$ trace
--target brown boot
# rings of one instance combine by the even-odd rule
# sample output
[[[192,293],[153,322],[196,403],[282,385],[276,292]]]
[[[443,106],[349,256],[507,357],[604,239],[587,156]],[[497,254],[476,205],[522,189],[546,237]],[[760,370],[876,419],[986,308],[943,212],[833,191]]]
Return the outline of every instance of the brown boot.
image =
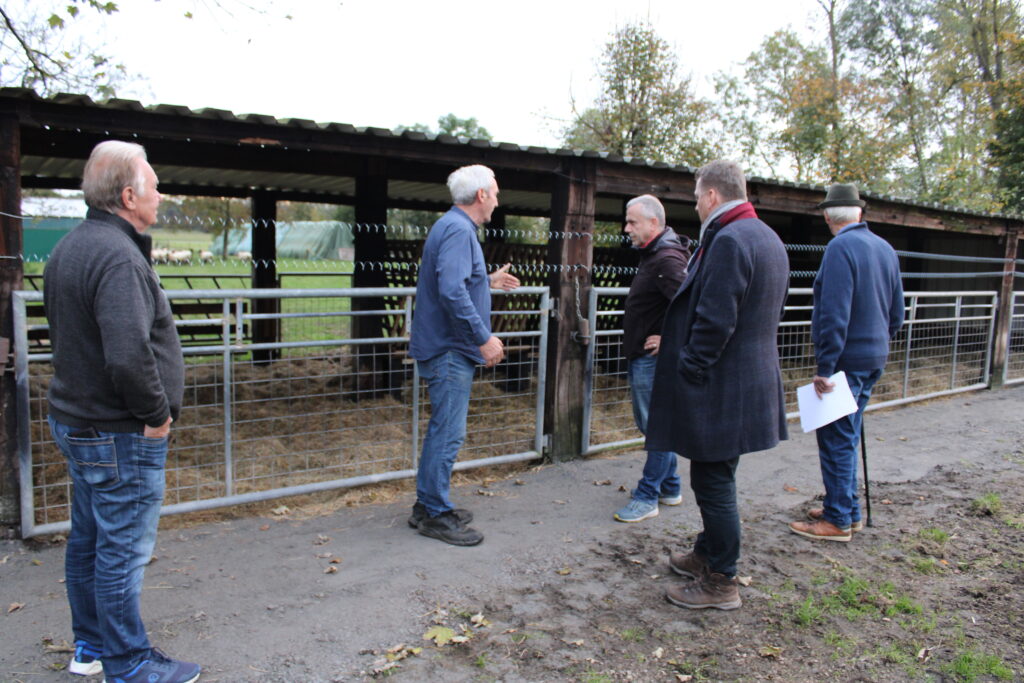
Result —
[[[739,595],[737,582],[735,578],[729,578],[719,573],[709,573],[692,583],[671,586],[667,591],[666,597],[669,602],[677,606],[693,609],[714,608],[724,610],[731,610],[740,607],[742,603]]]
[[[824,510],[820,508],[808,510],[807,515],[810,520],[817,521],[823,519],[824,515]],[[863,530],[864,524],[862,520],[857,521],[852,523],[849,529],[853,532],[858,532]]]
[[[822,519],[815,522],[805,522],[797,521],[789,523],[789,527],[792,532],[805,537],[820,540],[848,542],[852,539],[852,533],[850,529],[840,529],[833,524]]]
[[[680,552],[671,552],[669,560],[670,569],[677,574],[693,579],[700,579],[707,575],[710,571],[706,559],[692,551],[686,555]]]

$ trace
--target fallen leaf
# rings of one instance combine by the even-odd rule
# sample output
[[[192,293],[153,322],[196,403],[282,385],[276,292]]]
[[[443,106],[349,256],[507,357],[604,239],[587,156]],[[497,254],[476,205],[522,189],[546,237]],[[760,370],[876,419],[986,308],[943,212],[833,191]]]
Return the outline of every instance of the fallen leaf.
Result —
[[[488,491],[483,489],[477,489],[476,494],[481,496],[492,497],[496,495],[496,492],[492,491]]]
[[[782,652],[782,648],[775,646],[763,646],[758,649],[758,654],[764,658],[771,658],[778,659]]]
[[[330,552],[321,552],[323,553],[318,553],[314,556],[319,559],[325,559],[329,558],[334,554]]]
[[[627,490],[627,489],[624,485],[620,485],[618,489],[619,492],[626,492]]]
[[[12,613],[21,609],[25,606],[24,603],[13,602],[15,603],[11,603],[7,611],[8,614]]]
[[[570,575],[572,570],[568,567],[564,567],[560,569],[555,572],[560,575]]]
[[[66,640],[63,640],[59,643],[55,643],[48,639],[43,639],[44,647],[44,652],[49,653],[71,653],[75,651],[75,647]]]
[[[329,537],[322,534],[318,534],[316,539],[313,541],[313,545],[323,545],[331,541]]]
[[[477,613],[470,618],[470,623],[478,627],[486,627],[491,625],[491,622],[484,617],[482,613]]]
[[[552,502],[556,503],[554,504],[565,505],[567,502],[564,500],[557,499]]]
[[[471,637],[467,635],[456,635],[451,638],[451,642],[454,644],[459,644],[467,642]]]
[[[270,526],[269,524],[264,524],[259,527],[260,532],[261,531],[265,531],[269,530]]]
[[[738,576],[737,581],[740,585],[745,586],[750,586],[752,581],[752,577],[748,576]]]
[[[906,441],[908,440],[907,437],[903,436],[900,436],[899,439],[901,441]]]
[[[611,485],[611,480],[609,479],[605,479],[607,480],[599,480],[601,481],[596,480],[592,483],[596,486],[607,486]]]
[[[652,654],[652,656],[656,659],[660,659],[664,654],[664,650],[662,647],[658,647]]]
[[[30,563],[36,566],[42,566],[43,562],[38,559],[32,559]]]
[[[342,560],[341,558],[333,558],[329,560],[330,565],[331,564],[339,564],[343,561]]]
[[[290,510],[287,506],[283,505],[271,510],[272,514],[280,516],[289,514]]]
[[[428,640],[433,640],[438,646],[442,646],[448,643],[455,637],[455,633],[453,629],[443,626],[438,625],[430,628],[427,632],[423,634],[423,639]]]
[[[518,486],[522,486],[526,483],[524,481],[520,479],[516,479],[513,483]]]
[[[0,565],[5,564],[6,564],[11,555],[6,555],[2,557],[4,558],[0,558]]]
[[[580,639],[576,640],[570,640],[562,641],[568,644],[577,647],[584,647],[584,640]]]
[[[338,568],[337,567],[332,565],[324,569],[323,572],[325,574],[334,574],[338,572]]]
[[[629,561],[634,564],[639,565],[644,565],[645,561],[641,559],[633,558],[629,558]]]
[[[676,676],[677,681],[681,683],[687,683],[693,680],[693,676],[688,674],[683,674],[677,673]]]
[[[788,492],[797,492],[798,488],[787,484],[783,486],[783,489]]]
[[[917,654],[917,658],[919,662],[924,663],[930,660],[931,656],[932,648],[921,648]]]
[[[881,504],[887,505],[891,505],[892,503],[892,501],[888,499],[883,499],[882,501],[881,499]]]

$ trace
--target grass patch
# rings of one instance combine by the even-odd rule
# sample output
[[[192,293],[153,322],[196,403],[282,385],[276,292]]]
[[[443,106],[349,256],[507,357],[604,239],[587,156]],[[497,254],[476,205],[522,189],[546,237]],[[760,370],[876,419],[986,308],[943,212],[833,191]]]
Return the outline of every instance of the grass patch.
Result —
[[[698,682],[710,681],[717,664],[717,660],[711,659],[706,662],[694,663],[684,661],[675,665],[675,671],[679,674],[692,676],[692,681]]]
[[[646,632],[640,628],[630,627],[621,632],[621,636],[625,641],[639,643],[646,641]]]
[[[474,661],[474,666],[478,668],[482,669],[486,668],[489,663],[487,657],[487,653],[480,653]]]
[[[947,531],[932,527],[924,528],[919,531],[919,535],[922,539],[936,543],[941,545],[946,543],[950,537]]]
[[[891,617],[899,615],[918,615],[922,614],[923,610],[921,606],[913,602],[908,596],[898,596],[892,604],[886,607],[884,611],[885,615]]]
[[[794,608],[793,615],[793,619],[798,625],[806,627],[811,625],[821,620],[823,613],[823,609],[816,604],[813,596],[808,596],[805,600]]]
[[[971,506],[971,510],[978,514],[992,516],[996,516],[1002,511],[1003,505],[1001,498],[997,493],[987,493],[972,501]]]
[[[967,683],[971,683],[982,676],[992,676],[999,680],[1012,680],[1015,672],[1004,663],[1002,659],[994,655],[990,655],[968,650],[960,654],[949,663],[942,666],[942,671],[953,676],[958,680]]]
[[[608,675],[590,670],[584,672],[580,679],[584,683],[613,683],[613,679]]]
[[[940,573],[942,572],[942,568],[939,562],[933,557],[912,558],[911,563],[912,567],[915,572],[925,575],[930,575]]]

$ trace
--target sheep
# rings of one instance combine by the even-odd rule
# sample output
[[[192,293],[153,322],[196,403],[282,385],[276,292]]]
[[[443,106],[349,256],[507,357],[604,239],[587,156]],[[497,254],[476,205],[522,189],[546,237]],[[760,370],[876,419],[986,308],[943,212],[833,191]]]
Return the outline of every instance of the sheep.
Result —
[[[236,251],[236,257],[244,261],[250,261],[252,258],[252,253],[249,251]]]
[[[199,255],[200,261],[204,263],[208,263],[212,261],[214,256],[212,252],[208,250],[202,250]]]
[[[190,262],[192,257],[192,249],[186,249],[184,250],[174,250],[170,252],[168,260],[172,263],[177,264],[184,264]]]

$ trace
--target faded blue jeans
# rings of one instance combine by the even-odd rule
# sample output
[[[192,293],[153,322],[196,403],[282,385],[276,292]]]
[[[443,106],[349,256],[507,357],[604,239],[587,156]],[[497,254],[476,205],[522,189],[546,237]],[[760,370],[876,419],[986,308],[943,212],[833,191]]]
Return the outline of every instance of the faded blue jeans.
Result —
[[[431,408],[431,416],[423,443],[417,474],[417,501],[423,504],[431,517],[435,517],[444,512],[454,509],[449,497],[451,474],[457,455],[466,437],[466,423],[472,382],[475,372],[475,363],[458,352],[450,351],[425,361],[417,361],[419,375],[427,382]]]
[[[49,417],[51,434],[67,460],[73,487],[71,507],[71,530],[67,543],[65,566],[66,585],[75,640],[85,641],[99,651],[108,678],[130,670],[149,655],[151,647],[140,614],[139,603],[145,567],[150,560],[155,545],[160,508],[164,494],[167,439],[149,438],[137,433],[98,432],[99,438],[82,438],[71,436],[79,431]]]
[[[679,496],[681,490],[681,482],[677,472],[677,456],[674,452],[648,451],[641,479],[632,493],[633,498],[649,503],[657,503],[660,496],[671,497]],[[630,360],[628,374],[634,416],[637,428],[646,436],[648,415],[657,359],[655,355],[646,355]]]
[[[823,518],[842,530],[861,519],[858,497],[858,468],[857,455],[864,410],[870,398],[873,387],[882,373],[881,369],[864,371],[845,371],[849,386],[858,407],[856,412],[816,430],[820,464],[825,491]]]

